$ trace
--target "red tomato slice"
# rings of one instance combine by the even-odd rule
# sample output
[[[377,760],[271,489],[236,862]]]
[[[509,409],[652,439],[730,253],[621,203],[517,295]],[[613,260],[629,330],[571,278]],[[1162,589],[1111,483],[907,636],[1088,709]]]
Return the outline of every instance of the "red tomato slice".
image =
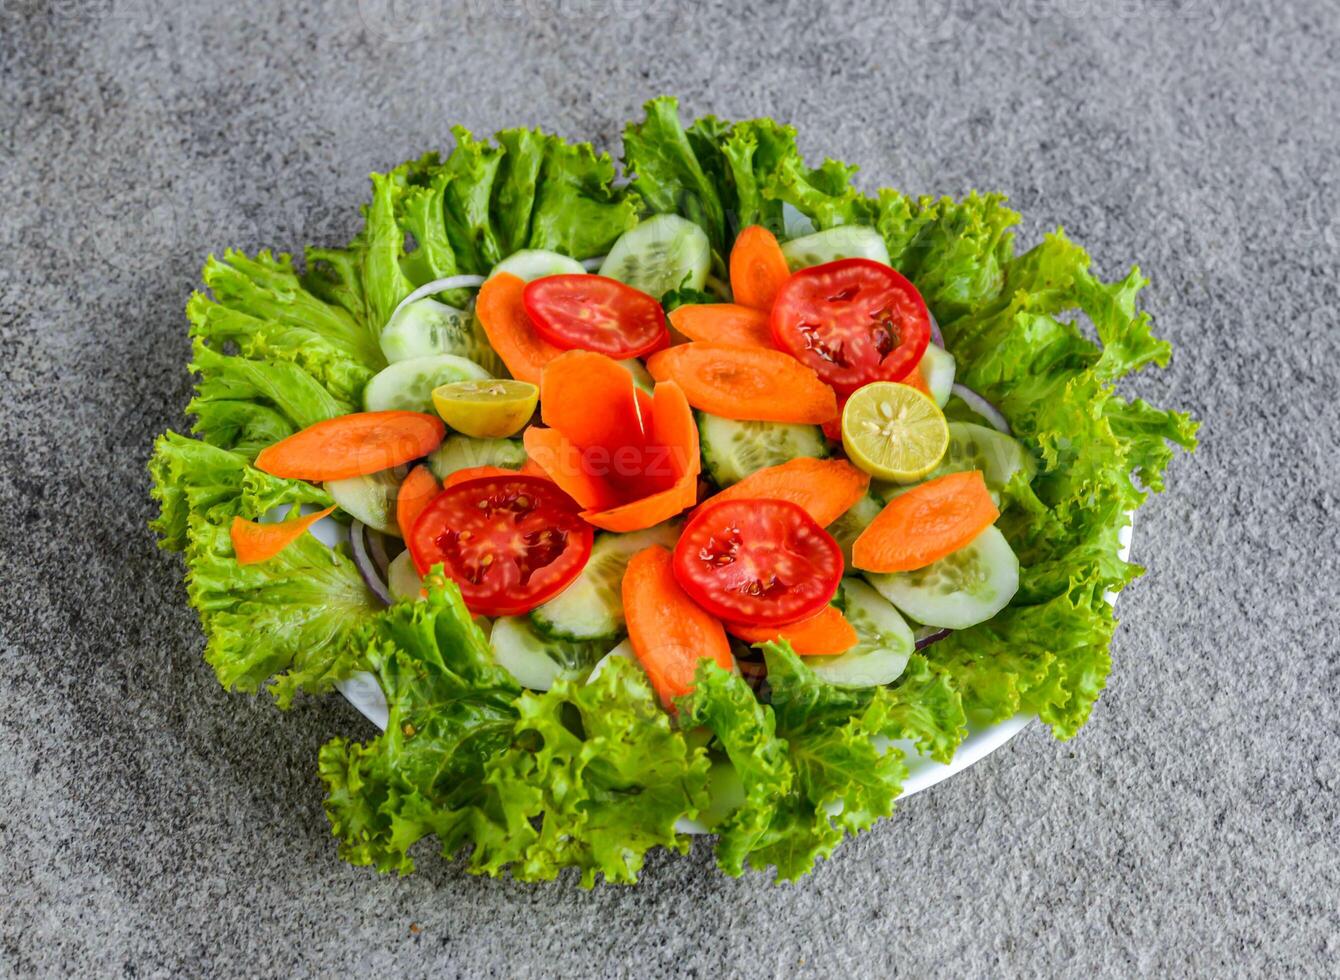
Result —
[[[557,594],[577,577],[591,554],[593,528],[580,518],[578,505],[548,480],[533,476],[507,475],[477,478],[448,487],[431,501],[415,523],[407,542],[416,565],[422,575],[441,562],[448,577],[458,584],[467,607],[475,614],[490,616],[514,615],[526,612]]]
[[[668,344],[669,334],[663,309],[655,298],[611,278],[595,275],[565,274],[544,277],[528,283],[523,294],[523,302],[527,313],[540,336],[556,347],[592,351],[620,359],[642,356]]]
[[[915,287],[892,268],[872,260],[853,258],[823,264],[795,272],[781,287],[771,312],[771,330],[776,345],[810,367],[841,395],[876,380],[899,381],[912,370],[924,354],[931,333],[928,309]]]
[[[780,626],[806,618],[821,609],[833,597],[843,572],[843,557],[837,542],[797,504],[777,499],[734,499],[705,505],[686,526],[673,554],[673,569],[680,586],[703,609],[727,621],[749,625]]]

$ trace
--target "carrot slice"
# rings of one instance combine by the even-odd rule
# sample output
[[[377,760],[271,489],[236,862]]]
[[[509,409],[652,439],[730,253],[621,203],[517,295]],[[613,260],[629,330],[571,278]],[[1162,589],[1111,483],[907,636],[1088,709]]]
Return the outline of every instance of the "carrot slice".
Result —
[[[857,538],[852,548],[853,565],[866,571],[881,572],[909,571],[924,567],[967,545],[999,517],[999,512],[986,486],[982,473],[976,470],[949,474],[915,487],[890,501],[870,525]]]
[[[596,527],[615,532],[627,532],[653,526],[681,512],[695,503],[697,496],[697,480],[701,465],[697,427],[690,407],[681,389],[672,382],[663,382],[656,385],[651,412],[651,440],[646,457],[647,481],[669,479],[669,488],[611,508],[589,508],[581,516]]]
[[[732,293],[738,304],[766,311],[771,310],[778,291],[790,276],[790,271],[785,257],[774,235],[762,226],[755,225],[744,229],[737,238],[730,253],[729,270]]]
[[[646,366],[657,381],[674,380],[683,390],[690,405],[713,414],[733,419],[821,424],[837,416],[837,401],[833,390],[821,381],[813,370],[782,351],[741,348],[709,343],[695,342],[670,348],[652,355]]]
[[[562,432],[567,439],[582,448],[601,447],[613,452],[621,447],[642,445],[644,438],[632,375],[615,361],[602,354],[580,350],[570,350],[545,365],[540,384],[540,399],[542,419],[546,425]]]
[[[275,476],[316,482],[341,479],[379,472],[425,456],[441,443],[445,434],[445,424],[434,415],[405,411],[385,411],[348,414],[319,422],[261,450],[254,463],[258,469]]]
[[[528,455],[558,486],[582,507],[600,510],[615,506],[620,498],[616,490],[603,475],[593,472],[587,465],[581,449],[556,429],[538,427],[533,425],[524,430],[523,441]]]
[[[758,470],[710,498],[711,502],[732,499],[780,499],[796,503],[822,526],[829,525],[854,505],[865,494],[870,482],[870,476],[845,460],[798,457],[785,463]]]
[[[401,483],[396,496],[396,517],[402,536],[407,539],[418,517],[439,490],[438,482],[430,469],[422,464],[413,468]]]
[[[629,562],[622,583],[622,596],[629,635],[635,653],[664,705],[671,708],[674,699],[692,691],[695,672],[700,658],[711,658],[724,669],[731,669],[733,661],[725,631],[721,623],[694,603],[684,592],[673,575],[670,552],[661,546],[652,546],[635,555]]]
[[[442,489],[444,490],[470,480],[487,477],[508,477],[520,475],[518,471],[490,465],[479,465],[481,466],[468,467],[457,470],[447,475],[442,484]]]
[[[537,476],[546,479],[550,479],[547,473],[535,460],[528,457],[518,472],[520,475],[533,476]]]
[[[772,336],[767,312],[743,304],[692,304],[678,307],[668,315],[672,326],[691,341],[711,342],[731,346],[768,349],[776,349]]]
[[[332,506],[319,512],[275,523],[257,523],[235,516],[232,522],[230,532],[235,555],[239,564],[252,564],[266,560],[278,554],[304,534],[315,523],[335,510]]]
[[[779,627],[765,627],[736,624],[725,624],[728,632],[750,644],[767,642],[780,639],[788,641],[795,653],[802,656],[833,655],[842,653],[858,644],[859,635],[840,610],[830,604],[808,618]]]
[[[536,384],[540,383],[544,366],[564,352],[539,336],[525,311],[522,296],[526,283],[510,273],[499,273],[487,279],[477,295],[475,312],[492,348],[500,357],[514,378]]]

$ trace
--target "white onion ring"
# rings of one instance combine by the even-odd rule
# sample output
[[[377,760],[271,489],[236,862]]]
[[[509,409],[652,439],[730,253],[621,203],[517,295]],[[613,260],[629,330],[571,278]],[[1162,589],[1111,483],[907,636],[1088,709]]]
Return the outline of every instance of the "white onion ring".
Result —
[[[988,420],[992,427],[1007,435],[1011,435],[1011,429],[1006,419],[996,407],[981,395],[961,384],[955,383],[951,387],[952,394],[956,395],[961,399],[974,411]]]
[[[939,347],[945,348],[945,344],[942,332],[934,315],[928,308],[927,310],[929,319],[930,329],[930,341]]]
[[[406,306],[419,300],[437,293],[460,288],[475,288],[481,286],[485,281],[485,277],[477,275],[467,275],[463,274],[443,278],[431,281],[415,289],[398,304],[391,316],[389,322]]]

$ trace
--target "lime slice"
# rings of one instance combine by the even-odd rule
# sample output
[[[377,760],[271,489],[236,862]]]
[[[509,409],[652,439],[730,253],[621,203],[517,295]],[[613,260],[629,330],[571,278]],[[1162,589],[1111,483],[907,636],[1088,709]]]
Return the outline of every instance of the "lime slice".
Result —
[[[532,383],[508,379],[492,379],[454,382],[435,388],[432,393],[433,403],[439,415],[450,427],[469,436],[484,438],[504,438],[512,436],[525,426],[534,412],[538,401],[538,387]]]
[[[844,448],[853,463],[876,478],[905,483],[916,481],[933,470],[947,451],[949,435],[945,417],[932,399],[911,386],[890,382],[875,382],[858,389],[848,400],[843,412],[841,425]]]

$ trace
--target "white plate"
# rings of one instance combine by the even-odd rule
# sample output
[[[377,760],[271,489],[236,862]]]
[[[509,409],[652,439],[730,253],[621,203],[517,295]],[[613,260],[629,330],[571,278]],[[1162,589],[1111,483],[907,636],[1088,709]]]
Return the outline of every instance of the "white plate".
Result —
[[[904,741],[897,742],[906,754],[909,772],[900,799],[904,799],[929,788],[976,763],[1003,746],[1035,719],[1035,715],[1019,714],[1005,721],[986,727],[969,727],[969,734],[961,744],[949,764],[942,764],[918,752],[912,743]],[[382,692],[372,674],[360,673],[337,683],[337,687],[352,705],[380,729],[385,729],[388,717],[388,708]],[[1129,523],[1119,535],[1119,555],[1124,562],[1129,559],[1133,523]],[[680,831],[694,833],[706,832],[696,821],[681,821]],[[1109,603],[1115,604],[1116,595],[1109,592],[1106,597]],[[321,520],[314,529],[325,523]],[[1133,513],[1127,519],[1133,522]]]

